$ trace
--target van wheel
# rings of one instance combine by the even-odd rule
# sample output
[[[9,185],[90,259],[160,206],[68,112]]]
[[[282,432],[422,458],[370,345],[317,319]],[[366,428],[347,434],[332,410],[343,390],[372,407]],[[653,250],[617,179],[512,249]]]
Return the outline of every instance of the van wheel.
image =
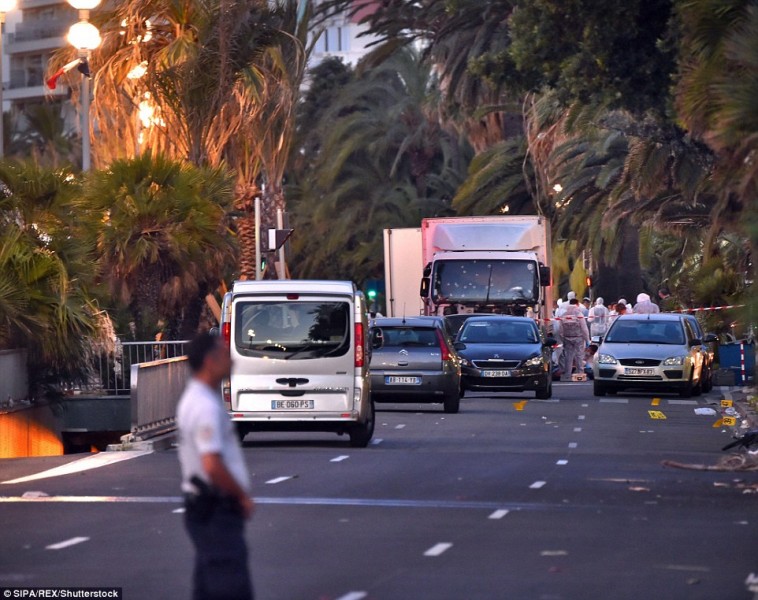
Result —
[[[355,425],[350,429],[349,434],[351,447],[365,448],[369,443],[373,435],[375,423],[375,409],[373,400],[370,400],[369,413],[365,423]]]
[[[593,386],[593,392],[595,397],[601,397],[605,396],[608,390],[603,384],[595,380]]]
[[[460,403],[460,399],[459,395],[452,395],[444,398],[443,404],[445,413],[449,413],[451,414],[459,412]]]
[[[241,445],[244,443],[244,439],[249,432],[250,431],[246,425],[242,423],[239,422],[235,423],[235,427],[238,439]]]

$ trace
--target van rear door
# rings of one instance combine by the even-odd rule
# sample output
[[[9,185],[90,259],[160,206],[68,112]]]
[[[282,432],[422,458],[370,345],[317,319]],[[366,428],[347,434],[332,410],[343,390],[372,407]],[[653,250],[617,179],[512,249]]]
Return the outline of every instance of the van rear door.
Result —
[[[231,350],[233,361],[231,396],[231,412],[244,414],[246,420],[331,420],[342,417],[353,409],[354,363],[354,304],[352,296],[293,294],[271,294],[267,295],[240,295],[233,298],[231,316]]]

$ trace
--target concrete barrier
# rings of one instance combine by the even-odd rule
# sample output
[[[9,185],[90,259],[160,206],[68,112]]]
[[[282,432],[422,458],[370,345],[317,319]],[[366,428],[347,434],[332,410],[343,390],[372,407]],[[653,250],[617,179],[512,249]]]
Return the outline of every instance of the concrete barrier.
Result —
[[[27,369],[27,357],[26,350],[18,349],[0,350],[0,406],[11,406],[17,402],[25,399],[29,396]]]
[[[186,356],[131,365],[131,408],[132,426],[131,433],[125,442],[139,441],[174,428],[177,404],[190,374]]]

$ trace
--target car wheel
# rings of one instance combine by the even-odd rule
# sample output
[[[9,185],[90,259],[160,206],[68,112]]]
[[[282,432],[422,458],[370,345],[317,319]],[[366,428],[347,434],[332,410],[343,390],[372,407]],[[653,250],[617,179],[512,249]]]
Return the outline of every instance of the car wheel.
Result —
[[[451,395],[444,398],[443,404],[445,413],[453,414],[459,412],[460,402],[460,395]]]
[[[679,396],[683,398],[690,398],[693,394],[693,382],[691,377],[690,379],[679,391]]]
[[[367,418],[364,423],[354,425],[349,431],[350,443],[350,447],[364,448],[368,445],[373,435],[375,423],[375,408],[373,400],[370,400],[369,413]]]
[[[544,388],[535,391],[535,395],[537,399],[548,399],[552,397],[552,379],[549,377]]]
[[[599,397],[605,396],[607,391],[606,387],[601,383],[596,380],[593,383],[593,390],[594,396]]]
[[[702,380],[702,392],[706,393],[710,392],[713,388],[712,373],[711,368],[712,367],[708,366],[705,374]]]

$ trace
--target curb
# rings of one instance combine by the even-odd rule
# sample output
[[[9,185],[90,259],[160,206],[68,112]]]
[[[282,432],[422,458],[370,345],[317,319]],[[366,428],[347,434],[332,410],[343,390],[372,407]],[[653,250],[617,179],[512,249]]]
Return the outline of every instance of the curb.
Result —
[[[176,431],[171,431],[146,440],[135,441],[131,442],[125,441],[115,444],[109,444],[105,451],[113,452],[139,450],[146,451],[163,451],[171,449],[176,444]]]

